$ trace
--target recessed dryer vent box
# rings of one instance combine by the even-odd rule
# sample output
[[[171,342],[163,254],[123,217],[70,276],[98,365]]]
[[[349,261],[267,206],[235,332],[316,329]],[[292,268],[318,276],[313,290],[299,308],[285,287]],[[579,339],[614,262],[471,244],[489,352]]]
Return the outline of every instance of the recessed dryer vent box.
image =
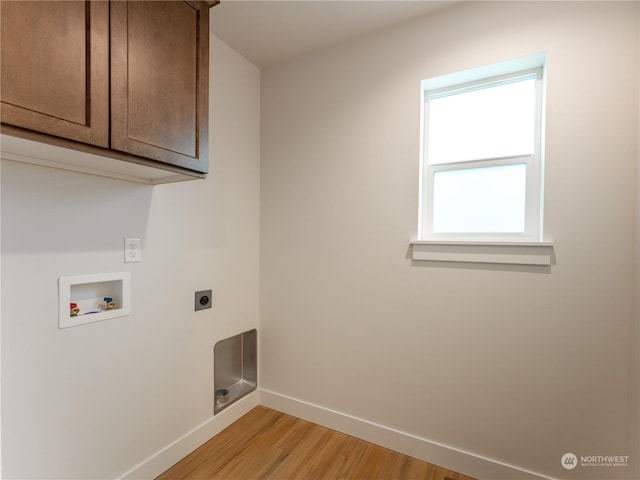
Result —
[[[214,347],[214,414],[218,413],[239,399],[256,389],[257,385],[257,331],[254,329],[217,342]]]
[[[130,315],[130,272],[121,272],[119,273],[110,273],[75,276],[59,277],[59,328],[64,328]],[[72,303],[77,308],[77,313],[72,311]],[[110,303],[105,302],[105,298],[112,299]]]

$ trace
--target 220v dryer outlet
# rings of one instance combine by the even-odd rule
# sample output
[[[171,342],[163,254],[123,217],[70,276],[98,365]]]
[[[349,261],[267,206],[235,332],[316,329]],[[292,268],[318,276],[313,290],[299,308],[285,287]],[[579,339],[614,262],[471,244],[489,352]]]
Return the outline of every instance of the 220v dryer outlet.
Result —
[[[124,238],[124,262],[128,263],[141,262],[141,242],[139,238]]]
[[[199,291],[195,292],[195,299],[194,310],[197,311],[211,308],[212,296],[212,290],[205,290],[203,291]]]

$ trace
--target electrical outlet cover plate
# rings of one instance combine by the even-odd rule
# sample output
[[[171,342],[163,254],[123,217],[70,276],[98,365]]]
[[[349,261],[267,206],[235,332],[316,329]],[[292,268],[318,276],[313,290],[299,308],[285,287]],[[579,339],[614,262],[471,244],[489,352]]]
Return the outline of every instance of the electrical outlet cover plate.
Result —
[[[124,238],[124,262],[128,263],[141,262],[141,243],[139,238]]]
[[[212,298],[212,290],[206,290],[204,291],[199,291],[195,292],[195,299],[194,306],[195,311],[211,308]]]

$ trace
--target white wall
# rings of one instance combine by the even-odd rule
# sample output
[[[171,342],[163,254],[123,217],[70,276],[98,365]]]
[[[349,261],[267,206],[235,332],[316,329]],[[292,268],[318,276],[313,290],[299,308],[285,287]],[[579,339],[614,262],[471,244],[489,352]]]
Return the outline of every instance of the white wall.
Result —
[[[632,264],[637,223],[638,147],[639,21],[638,2],[472,2],[452,6],[425,18],[262,73],[262,153],[261,386],[268,394],[297,404],[299,414],[318,406],[331,412],[354,417],[453,448],[449,456],[429,459],[486,479],[488,472],[464,466],[454,449],[550,477],[574,479],[634,478],[630,468],[580,467],[568,472],[560,464],[561,455],[639,455],[628,440],[637,406],[628,404],[638,379],[630,380],[631,349],[629,338],[637,313],[633,307],[639,283]],[[408,258],[409,240],[417,235],[418,162],[420,81],[426,78],[540,52],[548,53],[545,201],[545,240],[554,241],[556,262],[551,268],[413,263]]]
[[[129,473],[128,477],[149,479],[258,402],[255,394],[213,418],[213,346],[217,340],[259,326],[259,211],[260,71],[221,41],[212,36],[211,147],[209,179],[152,187],[116,180],[4,161],[2,165],[2,414],[3,477],[8,478],[106,479]],[[59,276],[130,270],[132,281],[132,311],[131,316],[60,330],[57,325],[57,283]],[[141,237],[144,260],[138,264],[123,264],[123,237]],[[213,309],[193,312],[194,291],[213,288]]]

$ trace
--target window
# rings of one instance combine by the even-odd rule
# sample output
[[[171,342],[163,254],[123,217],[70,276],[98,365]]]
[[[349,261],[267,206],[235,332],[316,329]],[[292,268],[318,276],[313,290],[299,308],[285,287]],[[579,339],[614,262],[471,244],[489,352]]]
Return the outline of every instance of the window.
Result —
[[[539,55],[520,60],[423,81],[422,175],[421,186],[420,240],[443,241],[512,242],[539,242],[542,237],[542,215],[543,57]]]

